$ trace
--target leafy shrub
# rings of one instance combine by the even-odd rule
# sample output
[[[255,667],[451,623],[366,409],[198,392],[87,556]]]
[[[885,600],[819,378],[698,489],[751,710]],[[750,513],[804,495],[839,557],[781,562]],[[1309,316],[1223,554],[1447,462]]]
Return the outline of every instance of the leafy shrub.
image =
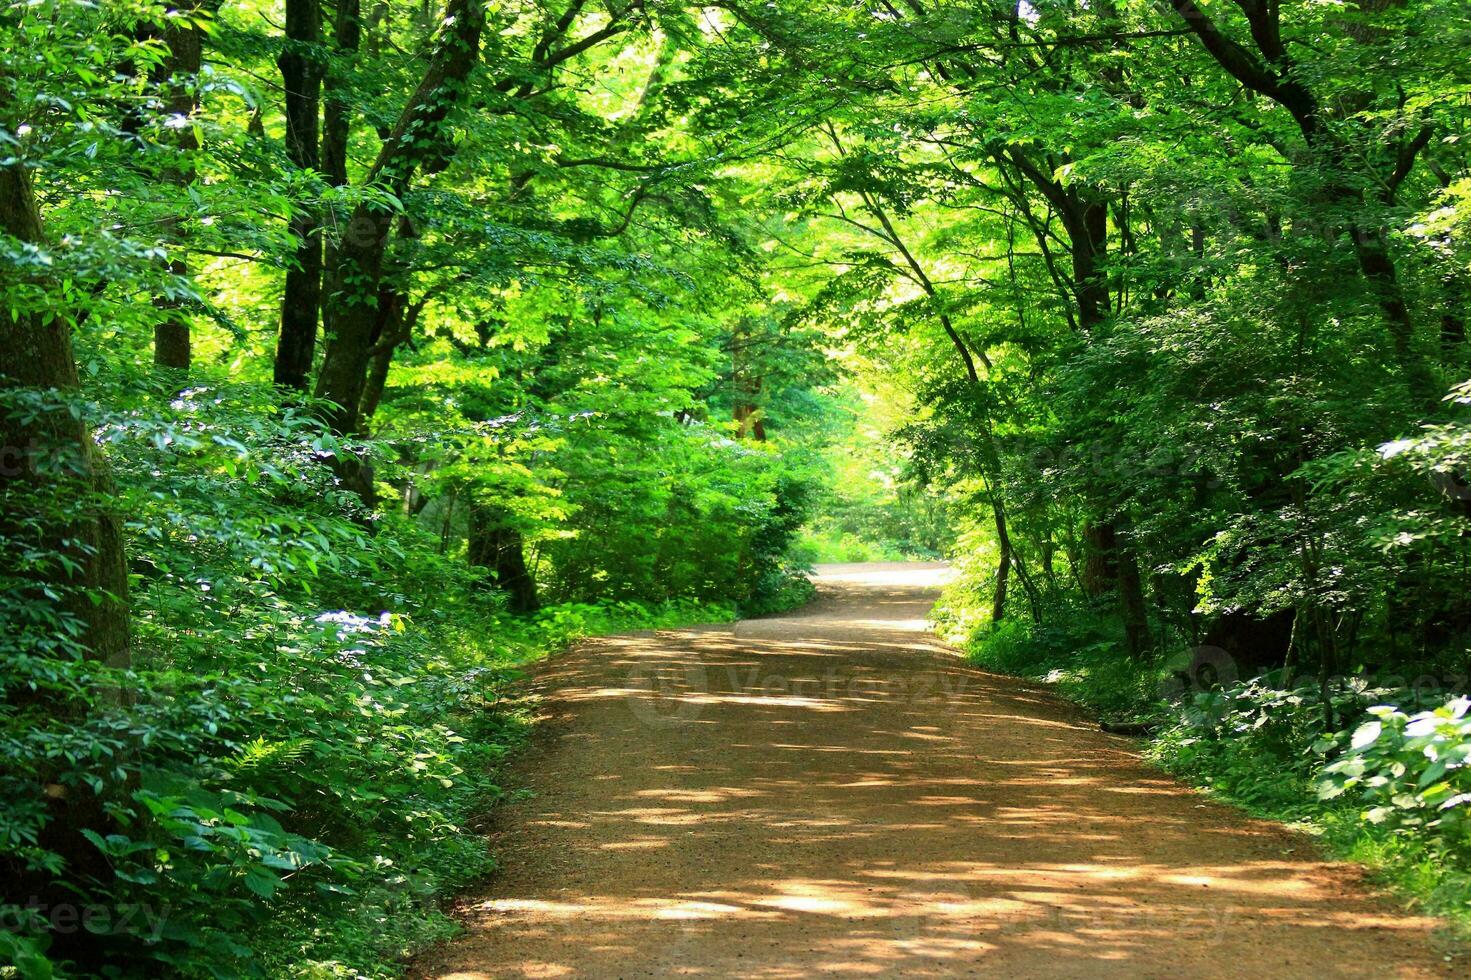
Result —
[[[63,407],[89,418],[109,453],[128,538],[133,636],[132,667],[111,667],[84,658],[62,607],[37,586],[34,562],[63,560],[43,553],[23,523],[0,528],[0,547],[33,558],[0,572],[0,618],[28,626],[0,635],[0,925],[0,950],[25,978],[108,971],[118,976],[378,975],[413,947],[450,930],[436,897],[488,870],[491,858],[469,819],[501,795],[494,771],[528,724],[508,694],[522,664],[588,635],[732,617],[733,606],[686,596],[665,602],[607,601],[548,607],[529,619],[505,614],[474,587],[471,572],[425,528],[395,512],[372,515],[339,486],[328,464],[333,453],[367,451],[330,437],[307,407],[284,404],[270,385],[200,383],[180,393],[157,381],[124,373],[95,379],[111,410],[80,402]],[[42,513],[14,482],[0,486],[7,512]],[[52,915],[62,905],[90,911],[80,932]],[[16,396],[0,402],[0,411],[33,411],[35,399]]]
[[[1321,763],[1321,753],[1313,750],[1325,733],[1320,691],[1315,684],[1280,686],[1265,678],[1257,678],[1223,688],[1195,692],[1183,702],[1158,734],[1150,755],[1165,768],[1206,786],[1257,812],[1270,812],[1280,816],[1304,817],[1312,811],[1311,796],[1312,777]],[[1336,712],[1355,716],[1366,704],[1362,691],[1345,691],[1334,699]]]
[[[993,625],[987,619],[990,583],[979,577],[963,575],[946,590],[935,610],[938,628],[954,642],[962,644],[972,662],[993,671],[1047,681],[1067,698],[1112,719],[1152,714],[1159,705],[1164,669],[1157,658],[1131,658],[1122,653],[1116,619],[1087,600],[1063,594],[1048,595],[1049,605],[1041,624],[1030,620],[1018,605],[1007,619]]]
[[[1346,737],[1342,734],[1329,742],[1340,750],[1338,756],[1324,768],[1318,783],[1318,797],[1327,801],[1352,793],[1366,807],[1360,812],[1363,821],[1413,835],[1443,850],[1466,849],[1471,825],[1471,721],[1471,699],[1459,697],[1438,708],[1409,714],[1393,705],[1376,705],[1367,709],[1372,718],[1359,725]]]
[[[825,563],[852,563],[902,561],[910,556],[891,542],[868,540],[848,531],[828,529],[806,530],[794,544],[794,554],[800,559],[810,564]]]

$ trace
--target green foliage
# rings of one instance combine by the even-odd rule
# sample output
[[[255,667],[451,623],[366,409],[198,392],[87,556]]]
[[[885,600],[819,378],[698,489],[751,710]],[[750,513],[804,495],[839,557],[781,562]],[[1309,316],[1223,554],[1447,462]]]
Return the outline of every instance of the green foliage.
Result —
[[[961,574],[945,591],[934,613],[938,630],[952,642],[959,644],[973,663],[992,671],[1031,678],[1054,685],[1060,694],[1107,718],[1131,721],[1154,716],[1160,709],[1169,671],[1161,659],[1137,660],[1121,655],[1116,618],[1096,604],[1067,593],[1052,595],[1042,623],[1019,618],[989,623],[982,609],[989,601],[989,587],[963,566]]]
[[[436,539],[399,515],[377,514],[370,533],[357,498],[339,489],[325,461],[341,444],[315,420],[265,387],[222,381],[167,396],[161,382],[123,375],[96,379],[96,388],[115,408],[94,418],[128,515],[135,643],[133,668],[119,671],[78,657],[63,615],[32,588],[29,565],[10,571],[0,598],[8,622],[33,624],[0,643],[7,708],[0,718],[4,827],[0,863],[43,900],[142,913],[94,921],[89,942],[52,943],[58,965],[85,972],[91,955],[194,975],[285,974],[313,963],[369,972],[448,928],[433,899],[492,867],[468,821],[500,795],[493,772],[527,725],[509,696],[520,665],[592,634],[732,618],[733,607],[689,598],[554,605],[527,619],[504,615],[473,588],[469,570],[439,554]],[[20,905],[5,909],[16,963],[42,963],[49,927]],[[81,812],[100,806],[95,825],[72,827],[59,800]],[[56,634],[67,644],[45,656],[36,637]],[[67,892],[52,892],[45,882],[65,874]]]
[[[1164,767],[1257,814],[1297,823],[1317,834],[1330,853],[1364,863],[1408,899],[1467,928],[1471,880],[1465,837],[1463,759],[1466,754],[1463,697],[1441,705],[1433,692],[1353,683],[1333,687],[1330,696],[1335,725],[1328,727],[1319,684],[1309,683],[1285,688],[1262,680],[1201,694],[1156,735],[1149,755]]]
[[[498,796],[493,767],[519,734],[514,665],[598,631],[788,608],[811,595],[802,567],[815,559],[955,555],[961,575],[942,612],[983,664],[1044,679],[1105,715],[1156,722],[1166,763],[1272,812],[1302,814],[1317,745],[1367,709],[1367,687],[1255,680],[1291,665],[1318,675],[1461,674],[1471,651],[1467,318],[1471,268],[1465,3],[1212,5],[1189,18],[1158,4],[874,4],[803,0],[724,5],[386,0],[353,21],[314,0],[199,5],[37,0],[0,11],[0,617],[0,873],[45,900],[170,909],[156,936],[146,917],[63,938],[35,912],[0,931],[0,946],[22,971],[210,974],[254,959],[265,973],[368,974],[446,926],[428,900],[487,866],[466,817]],[[1404,702],[1333,766],[1366,800],[1386,849],[1461,854],[1459,767],[1418,783],[1461,749],[1453,731],[1421,744],[1421,705]],[[1245,685],[1216,692],[1187,662],[1197,646],[1219,647]]]
[[[1308,819],[1320,811],[1314,781],[1322,766],[1326,724],[1321,688],[1310,681],[1288,686],[1262,678],[1223,688],[1194,692],[1160,730],[1150,754],[1168,770],[1178,772],[1257,812],[1292,819]],[[1358,717],[1374,695],[1365,685],[1358,684],[1329,692],[1332,710],[1336,718]]]
[[[1408,714],[1392,705],[1377,705],[1367,709],[1371,718],[1354,729],[1336,758],[1324,768],[1318,797],[1331,800],[1347,793],[1368,805],[1361,817],[1370,824],[1384,824],[1452,852],[1465,848],[1471,800],[1471,719],[1465,718],[1471,701],[1463,696],[1432,710]]]
[[[881,540],[877,542],[849,531],[823,530],[819,531],[805,531],[794,545],[794,551],[800,559],[810,564],[827,563],[850,563],[899,561],[912,557],[889,542]]]
[[[888,383],[873,366],[859,364],[850,379],[835,390],[838,398],[829,445],[820,461],[824,474],[817,510],[802,538],[802,553],[814,562],[854,562],[914,559],[933,560],[943,556],[954,542],[949,519],[950,495],[942,489],[925,487],[912,456],[895,440],[896,432],[912,415],[914,407],[902,391]]]
[[[1183,689],[1162,661],[1131,665],[1107,638],[1113,624],[1075,608],[1068,621],[1089,624],[1072,630],[1041,631],[1023,622],[1009,622],[973,635],[967,649],[973,662],[991,670],[1047,681],[1063,696],[1106,718],[1143,723],[1151,733],[1145,754],[1155,764],[1258,816],[1290,822],[1317,835],[1331,854],[1365,863],[1406,898],[1467,927],[1471,866],[1468,862],[1466,759],[1471,757],[1465,697],[1435,706],[1435,692],[1337,680],[1330,686],[1326,713],[1322,685],[1310,680],[1284,684],[1270,676],[1206,690]]]

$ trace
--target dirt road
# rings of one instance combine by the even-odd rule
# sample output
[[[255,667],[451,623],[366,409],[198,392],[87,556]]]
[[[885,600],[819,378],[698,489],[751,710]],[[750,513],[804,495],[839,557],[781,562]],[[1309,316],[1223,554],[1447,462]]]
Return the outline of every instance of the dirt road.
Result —
[[[1428,977],[1451,973],[1430,940],[1430,925],[1369,896],[1352,869],[1318,862],[1307,840],[1207,801],[1138,762],[1129,740],[1103,734],[1068,707],[1029,684],[972,670],[923,629],[943,569],[912,565],[824,566],[818,602],[787,617],[592,643],[544,666],[537,674],[547,720],[512,775],[535,795],[499,809],[492,843],[505,868],[460,909],[469,933],[414,963],[414,976],[471,980],[492,977],[1315,977]]]

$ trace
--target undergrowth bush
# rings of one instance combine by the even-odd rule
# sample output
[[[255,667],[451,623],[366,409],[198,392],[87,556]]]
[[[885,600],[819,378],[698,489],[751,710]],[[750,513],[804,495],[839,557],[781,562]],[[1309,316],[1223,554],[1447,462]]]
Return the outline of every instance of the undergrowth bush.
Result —
[[[128,542],[132,663],[112,666],[83,657],[74,643],[38,647],[37,636],[75,637],[69,614],[23,562],[0,571],[0,619],[33,625],[0,634],[0,953],[18,976],[387,976],[405,953],[452,929],[438,907],[442,895],[489,870],[492,859],[470,820],[504,794],[495,772],[529,725],[514,692],[520,666],[586,636],[734,618],[733,603],[682,596],[659,601],[592,601],[549,606],[530,616],[511,616],[437,534],[393,508],[371,513],[339,485],[328,464],[335,453],[384,454],[330,437],[308,407],[285,405],[268,385],[201,385],[180,392],[132,377],[111,390],[104,375],[96,384],[119,409],[75,402],[108,450]],[[27,527],[0,529],[0,548],[20,553]],[[0,411],[30,411],[25,399],[9,399]],[[24,488],[6,484],[7,509]]]
[[[1285,686],[1264,678],[1257,678],[1225,688],[1196,692],[1177,706],[1157,733],[1150,754],[1164,768],[1207,786],[1256,813],[1294,819],[1308,819],[1317,809],[1314,777],[1322,765],[1327,731],[1321,693],[1316,682]],[[1357,718],[1372,701],[1375,693],[1362,682],[1334,690],[1331,700],[1334,717]]]
[[[963,579],[947,591],[935,612],[940,628],[965,649],[971,662],[988,669],[1047,682],[1060,694],[1105,719],[1140,722],[1151,734],[1144,753],[1155,765],[1259,816],[1293,823],[1317,835],[1331,853],[1369,866],[1413,903],[1449,917],[1465,932],[1471,923],[1471,698],[1448,696],[1436,687],[1403,686],[1402,679],[1334,678],[1326,689],[1316,678],[1283,678],[1284,670],[1220,686],[1180,671],[1173,657],[1128,658],[1119,647],[1114,617],[1078,598],[1054,600],[1041,626],[1020,616],[991,627],[984,618],[985,587]]]
[[[1319,799],[1330,800],[1350,795],[1363,805],[1362,820],[1414,837],[1445,853],[1464,854],[1471,838],[1471,768],[1466,764],[1471,757],[1471,699],[1459,697],[1439,707],[1410,714],[1391,704],[1378,704],[1367,709],[1371,718],[1358,725],[1345,740],[1341,734],[1325,748],[1336,749],[1336,758],[1324,768],[1318,782]]]
[[[795,544],[794,551],[797,556],[811,564],[826,563],[852,563],[901,561],[910,557],[890,542],[877,542],[862,538],[851,532],[829,529],[809,529],[804,531]]]
[[[974,613],[974,592],[950,590],[935,611],[939,630],[966,649],[972,662],[989,670],[1046,681],[1056,686],[1062,695],[1110,719],[1149,713],[1158,701],[1164,669],[1156,658],[1138,660],[1121,655],[1116,618],[1089,602],[1057,596],[1042,625],[1018,616],[993,626]]]

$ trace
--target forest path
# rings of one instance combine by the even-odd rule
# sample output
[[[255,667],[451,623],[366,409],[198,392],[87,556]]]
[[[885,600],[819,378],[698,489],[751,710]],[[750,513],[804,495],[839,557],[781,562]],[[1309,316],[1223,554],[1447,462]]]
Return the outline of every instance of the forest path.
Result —
[[[536,677],[546,720],[513,772],[535,795],[497,810],[493,843],[505,869],[461,905],[468,933],[415,962],[414,976],[460,980],[511,977],[1184,977],[1428,977],[1448,973],[1430,940],[1431,922],[1399,915],[1359,886],[1355,870],[1318,861],[1308,839],[1212,803],[1141,763],[1127,739],[1107,735],[1036,685],[973,670],[924,630],[943,565],[822,566],[817,601],[786,617],[592,642],[544,665]]]

